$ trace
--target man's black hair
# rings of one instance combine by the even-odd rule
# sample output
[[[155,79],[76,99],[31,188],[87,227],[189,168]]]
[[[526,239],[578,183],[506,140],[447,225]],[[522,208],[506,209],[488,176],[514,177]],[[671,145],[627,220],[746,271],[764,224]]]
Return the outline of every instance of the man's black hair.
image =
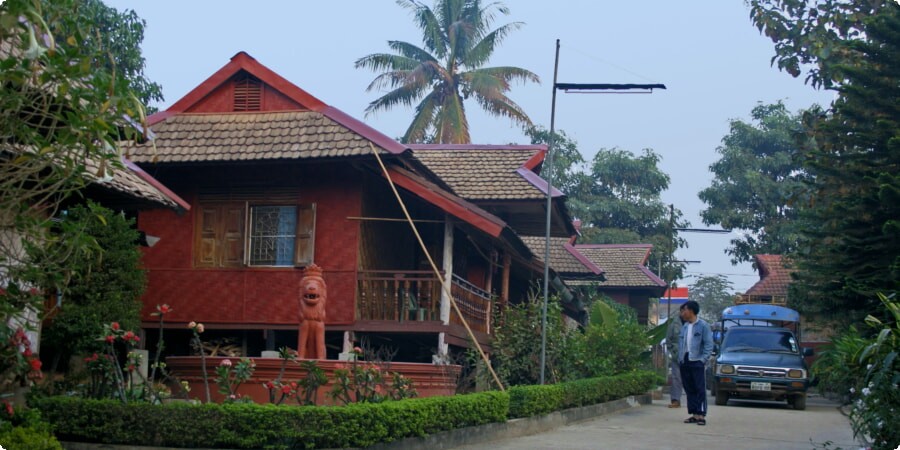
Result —
[[[699,314],[700,308],[699,303],[695,301],[691,300],[692,301],[687,301],[681,308],[690,309],[695,315]]]

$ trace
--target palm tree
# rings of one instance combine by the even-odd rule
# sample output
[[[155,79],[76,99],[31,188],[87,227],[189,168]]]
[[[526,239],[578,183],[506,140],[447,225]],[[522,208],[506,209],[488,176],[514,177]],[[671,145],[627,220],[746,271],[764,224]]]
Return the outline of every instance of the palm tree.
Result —
[[[480,106],[493,115],[506,117],[523,126],[531,126],[531,120],[519,106],[506,96],[512,81],[539,82],[539,78],[530,71],[515,67],[484,67],[493,52],[510,32],[520,27],[522,23],[514,22],[490,31],[496,13],[508,14],[509,10],[498,1],[484,6],[480,0],[437,0],[433,9],[415,0],[398,0],[398,4],[412,11],[416,23],[423,33],[424,49],[403,41],[388,41],[389,47],[397,54],[375,53],[356,60],[355,67],[381,72],[368,87],[367,91],[389,89],[386,94],[370,103],[366,110],[366,116],[381,110],[388,110],[397,105],[411,106],[417,101],[415,117],[401,140],[408,143],[434,142],[441,143],[470,143],[468,122],[465,113],[464,100],[472,96]]]

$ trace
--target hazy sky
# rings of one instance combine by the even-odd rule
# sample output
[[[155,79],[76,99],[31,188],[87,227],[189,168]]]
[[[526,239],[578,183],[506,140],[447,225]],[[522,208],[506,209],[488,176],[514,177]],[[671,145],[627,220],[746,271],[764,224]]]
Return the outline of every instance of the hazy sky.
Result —
[[[698,213],[705,207],[696,194],[711,183],[709,165],[719,158],[716,149],[728,129],[728,119],[746,119],[756,103],[783,100],[792,111],[830,102],[832,94],[814,89],[770,66],[774,46],[750,23],[748,7],[740,0],[705,0],[628,2],[600,0],[506,0],[511,15],[497,17],[495,25],[524,22],[497,51],[488,66],[510,65],[525,68],[541,76],[542,84],[516,85],[509,96],[525,109],[535,123],[549,128],[555,41],[561,39],[559,83],[663,83],[669,88],[647,95],[557,94],[556,127],[576,140],[585,159],[590,160],[598,149],[617,147],[637,153],[649,147],[662,156],[661,169],[671,176],[671,185],[662,198],[683,211],[693,227],[704,227]],[[388,52],[387,40],[400,40],[420,45],[422,39],[407,10],[388,0],[250,1],[148,1],[104,0],[118,9],[134,9],[147,23],[143,45],[147,77],[162,85],[166,100],[158,106],[163,110],[228,62],[238,51],[245,51],[265,65],[328,104],[362,120],[390,137],[403,136],[413,111],[402,108],[364,118],[365,106],[380,94],[365,90],[375,73],[353,68],[354,60],[371,53]],[[726,274],[741,293],[758,280],[749,264],[732,266],[724,252],[731,235],[684,234],[691,248],[677,251],[678,259],[702,261],[688,266],[689,275]],[[528,139],[509,120],[487,117],[473,102],[468,105],[472,142],[486,144],[528,143]],[[680,284],[692,284],[691,276]]]

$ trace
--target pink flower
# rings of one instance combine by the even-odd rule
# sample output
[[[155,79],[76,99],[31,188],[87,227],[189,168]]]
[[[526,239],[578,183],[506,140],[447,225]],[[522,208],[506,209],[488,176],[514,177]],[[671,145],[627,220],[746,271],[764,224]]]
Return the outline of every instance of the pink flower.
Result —
[[[360,356],[363,352],[363,351],[360,347],[356,346],[358,347],[354,347],[353,352],[359,354]]]
[[[198,334],[201,333],[203,333],[205,328],[204,329],[204,325],[201,323],[199,324],[197,324],[196,329]]]
[[[233,366],[232,365],[232,361],[231,363],[230,359],[225,359],[220,362],[220,366],[229,367]]]
[[[123,339],[126,341],[136,341],[139,339],[138,338],[132,331],[128,331],[123,335]]]
[[[118,331],[120,328],[120,326],[118,322],[112,322],[111,325],[111,329],[114,331]]]
[[[287,385],[283,385],[285,386],[282,386],[282,393],[285,394],[290,394],[292,389],[291,386]]]
[[[192,329],[196,328],[197,324],[196,322],[192,321],[186,326],[190,329]]]
[[[109,335],[105,337],[105,341],[110,344],[114,342],[116,338],[114,335]]]
[[[161,305],[157,305],[157,307],[156,308],[160,315],[163,315],[168,313],[172,311],[172,308],[167,304],[163,304]]]

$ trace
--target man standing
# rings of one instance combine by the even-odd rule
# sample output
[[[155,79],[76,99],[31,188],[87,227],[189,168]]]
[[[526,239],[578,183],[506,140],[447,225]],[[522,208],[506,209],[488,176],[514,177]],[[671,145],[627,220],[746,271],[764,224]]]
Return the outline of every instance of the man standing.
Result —
[[[671,401],[668,408],[680,408],[683,388],[681,372],[679,361],[683,355],[680,355],[679,344],[682,328],[684,323],[680,316],[680,311],[668,319],[667,333],[666,338],[666,347],[667,355],[671,372],[671,378],[670,395]]]
[[[711,356],[713,348],[713,340],[710,326],[703,320],[698,317],[700,309],[699,304],[695,301],[689,301],[680,307],[680,316],[684,322],[679,345],[682,381],[687,398],[688,413],[692,415],[683,423],[695,423],[699,425],[706,425],[707,405],[705,383],[705,364]]]

